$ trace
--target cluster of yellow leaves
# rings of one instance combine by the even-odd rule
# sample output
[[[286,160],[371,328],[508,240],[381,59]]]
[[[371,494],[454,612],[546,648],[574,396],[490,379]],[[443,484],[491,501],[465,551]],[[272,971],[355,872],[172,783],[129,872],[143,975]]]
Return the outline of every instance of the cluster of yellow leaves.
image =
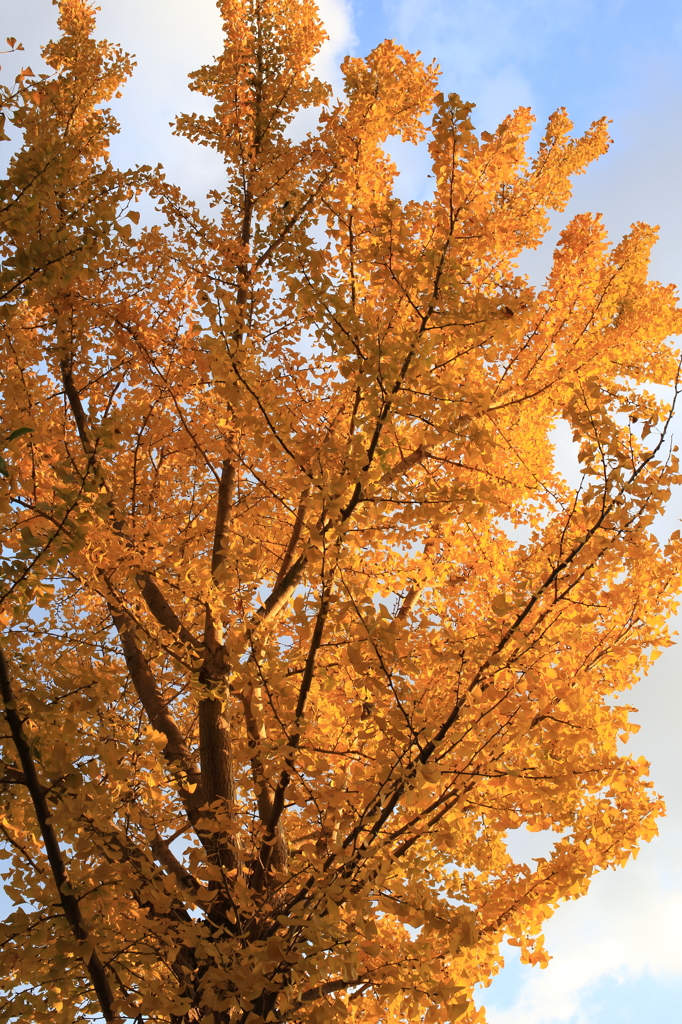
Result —
[[[668,339],[682,330],[673,290],[646,279],[653,231],[640,223],[613,249],[598,217],[576,216],[561,237],[546,286],[538,292],[514,267],[521,251],[538,245],[578,174],[609,144],[605,121],[575,140],[565,111],[553,114],[535,160],[525,156],[531,113],[519,109],[493,133],[474,133],[468,104],[437,92],[437,72],[390,41],[343,65],[345,96],[337,101],[309,70],[323,37],[313,0],[221,0],[225,40],[222,55],[192,76],[192,87],[214,100],[213,116],[181,116],[175,131],[223,154],[226,180],[207,217],[156,169],[115,170],[107,144],[118,126],[104,107],[132,70],[128,56],[94,38],[94,15],[85,0],[61,0],[60,39],[43,51],[53,75],[23,74],[0,100],[23,139],[0,186],[3,480],[0,489],[3,730],[0,789],[6,890],[17,906],[0,926],[0,1022],[105,1020],[221,1024],[484,1020],[471,995],[500,968],[499,943],[509,936],[529,962],[544,963],[541,925],[561,901],[584,893],[595,870],[624,863],[654,831],[661,804],[647,781],[647,765],[624,755],[618,743],[636,728],[613,697],[631,686],[666,639],[680,565],[680,535],[661,548],[650,527],[680,475],[667,435],[678,379],[677,354]],[[390,136],[429,146],[435,183],[431,198],[403,204],[392,192],[396,169],[382,147]],[[556,832],[555,849],[532,869],[508,855],[507,833],[521,826]],[[555,465],[555,427],[568,423],[579,452],[583,481],[575,491]],[[295,142],[292,120],[306,106],[320,110],[317,129]],[[145,226],[133,204],[153,200],[159,225]]]

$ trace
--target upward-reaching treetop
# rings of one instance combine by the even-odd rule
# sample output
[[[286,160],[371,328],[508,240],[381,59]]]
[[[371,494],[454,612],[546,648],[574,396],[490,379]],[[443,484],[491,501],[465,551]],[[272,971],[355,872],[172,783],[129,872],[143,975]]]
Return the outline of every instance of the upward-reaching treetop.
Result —
[[[667,433],[678,382],[678,355],[668,338],[682,330],[673,289],[646,280],[653,230],[640,223],[613,249],[597,216],[579,215],[564,230],[545,286],[536,290],[514,265],[521,251],[537,246],[570,195],[569,180],[607,148],[604,120],[575,140],[563,109],[552,116],[535,158],[525,156],[532,115],[518,109],[493,134],[473,132],[469,104],[437,92],[437,71],[391,41],[343,64],[345,95],[337,100],[309,69],[324,36],[313,0],[221,0],[225,44],[217,60],[192,75],[192,87],[214,101],[213,116],[181,115],[176,132],[223,155],[225,175],[205,214],[155,169],[117,170],[107,154],[116,123],[106,106],[130,73],[132,63],[116,46],[94,40],[94,12],[84,0],[61,0],[59,40],[43,50],[52,75],[22,74],[0,99],[21,140],[0,186],[2,396],[1,741],[0,791],[6,890],[16,905],[0,926],[0,1022],[118,1021],[229,1024],[484,1020],[472,990],[497,972],[503,937],[520,946],[526,961],[543,963],[542,924],[559,903],[584,892],[596,870],[623,863],[654,830],[661,804],[647,782],[647,764],[626,756],[618,742],[636,727],[613,697],[631,686],[666,639],[680,565],[679,537],[661,546],[650,528],[680,476]],[[434,194],[404,204],[392,193],[396,169],[382,147],[390,136],[429,146]],[[554,830],[554,851],[530,868],[507,853],[509,829]],[[582,479],[575,489],[554,463],[556,427],[567,423],[579,451]],[[296,142],[291,120],[305,106],[320,111],[316,129]],[[146,227],[134,205],[147,196],[159,222]]]

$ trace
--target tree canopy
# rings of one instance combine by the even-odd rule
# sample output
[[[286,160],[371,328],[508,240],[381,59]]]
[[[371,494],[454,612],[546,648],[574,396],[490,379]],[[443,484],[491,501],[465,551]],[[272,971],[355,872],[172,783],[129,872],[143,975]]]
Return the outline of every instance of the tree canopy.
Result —
[[[120,1021],[223,1024],[484,1021],[472,993],[499,970],[504,938],[521,947],[524,961],[543,964],[542,924],[562,901],[584,894],[595,871],[624,863],[653,834],[662,808],[643,762],[625,754],[631,709],[617,702],[665,644],[680,571],[680,535],[660,544],[651,527],[680,477],[668,430],[678,388],[678,353],[669,339],[682,331],[674,290],[646,277],[655,231],[639,223],[613,247],[598,216],[579,214],[564,229],[545,285],[535,288],[515,265],[523,250],[537,247],[570,197],[570,179],[608,148],[606,120],[575,139],[565,110],[552,114],[535,156],[526,155],[532,115],[520,108],[491,133],[473,131],[470,104],[438,91],[438,71],[391,41],[343,64],[344,94],[336,98],[310,68],[325,35],[313,0],[221,0],[225,45],[215,61],[192,74],[192,88],[213,102],[212,115],[180,115],[173,130],[224,159],[224,177],[205,205],[194,203],[157,168],[116,169],[107,150],[117,124],[107,106],[133,70],[130,57],[95,36],[94,11],[84,0],[60,0],[60,37],[43,51],[50,75],[25,70],[0,98],[18,141],[0,188],[1,487],[0,826],[6,891],[16,905],[0,925],[0,1022]],[[391,136],[428,148],[433,169],[428,198],[404,203],[393,194],[397,169],[383,148]],[[552,852],[530,867],[508,851],[509,832],[522,826],[557,834]],[[578,485],[555,458],[558,431],[571,434],[580,469]],[[303,136],[297,114],[308,107],[316,126]]]

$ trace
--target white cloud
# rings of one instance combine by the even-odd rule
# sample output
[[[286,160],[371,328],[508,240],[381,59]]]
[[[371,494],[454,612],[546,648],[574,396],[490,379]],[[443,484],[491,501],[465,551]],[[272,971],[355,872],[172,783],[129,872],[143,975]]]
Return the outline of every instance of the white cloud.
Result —
[[[353,29],[351,8],[349,0],[318,0],[320,14],[329,38],[323,45],[315,63],[315,73],[323,80],[329,82],[337,94],[341,89],[341,77],[339,66],[344,57],[352,50],[356,43],[356,37]]]
[[[137,64],[132,77],[123,90],[123,98],[114,105],[114,111],[121,124],[121,133],[112,143],[112,157],[121,167],[135,163],[163,164],[170,180],[179,183],[194,199],[199,199],[222,182],[222,162],[216,153],[202,147],[201,151],[186,140],[172,136],[171,123],[179,113],[210,111],[210,104],[205,98],[189,91],[187,75],[209,61],[220,51],[222,43],[220,16],[212,0],[123,0],[101,0],[97,23],[97,35],[121,44],[125,50],[135,55]]]
[[[352,50],[356,42],[352,24],[352,14],[348,0],[318,0],[319,13],[328,37],[323,44],[313,63],[313,72],[321,80],[330,84],[335,97],[340,97],[343,90],[343,79],[340,69],[340,65],[347,53]],[[300,111],[295,117],[290,130],[290,138],[301,139],[306,133],[314,130],[318,120],[319,110],[309,109]]]
[[[180,112],[210,111],[210,102],[188,89],[188,74],[209,61],[220,51],[222,44],[220,16],[214,0],[99,0],[100,10],[97,17],[97,36],[118,43],[138,61],[132,78],[125,86],[122,99],[114,103],[114,111],[121,124],[121,134],[112,141],[112,156],[120,166],[136,163],[163,164],[170,180],[178,183],[194,198],[200,200],[210,188],[221,186],[224,166],[216,153],[172,135],[171,123]],[[55,35],[56,9],[48,0],[0,0],[0,17],[7,31],[26,45],[25,55],[3,59],[6,67],[32,62],[33,70],[39,70],[38,48]],[[329,36],[316,60],[315,72],[339,90],[341,82],[338,65],[354,42],[349,0],[319,0],[320,12]]]
[[[522,976],[521,986],[509,1005],[509,986],[503,975],[478,997],[487,1008],[488,1024],[596,1024],[604,1019],[593,995],[597,987],[606,981],[622,982],[640,979],[642,986],[654,986],[657,979],[675,980],[682,985],[682,944],[679,939],[682,916],[682,882],[680,878],[680,851],[682,847],[682,769],[680,761],[678,725],[682,711],[682,688],[679,680],[680,648],[669,648],[655,664],[648,678],[641,681],[623,701],[640,708],[636,718],[643,728],[630,742],[634,756],[644,755],[651,763],[651,776],[668,803],[668,816],[659,822],[660,836],[644,845],[637,859],[618,870],[597,875],[586,897],[562,905],[546,926],[546,946],[553,958],[547,969],[509,966],[515,978]],[[679,619],[672,626],[680,629]]]
[[[680,830],[663,828],[661,837],[644,850],[638,859],[622,871],[606,873],[595,880],[588,896],[562,907],[546,928],[547,947],[554,958],[546,970],[526,968],[527,976],[513,1005],[502,1008],[494,1002],[494,987],[488,999],[483,993],[480,1000],[486,1004],[489,1024],[591,1024],[591,992],[602,979],[630,980],[643,977],[682,977],[682,947],[679,941],[679,923],[682,916],[682,889],[673,872],[673,863],[679,852]],[[671,870],[663,870],[664,862]]]
[[[210,111],[210,101],[188,90],[187,75],[212,59],[223,47],[219,12],[212,0],[101,0],[101,12],[98,16],[98,34],[119,42],[137,57],[138,65],[115,112],[122,125],[121,135],[114,145],[113,153],[119,163],[163,163],[170,180],[179,182],[196,200],[202,198],[210,188],[221,186],[224,166],[216,153],[173,136],[169,125],[180,112]],[[315,73],[338,89],[340,85],[339,63],[354,41],[348,0],[319,0],[320,13],[329,37],[315,61]]]

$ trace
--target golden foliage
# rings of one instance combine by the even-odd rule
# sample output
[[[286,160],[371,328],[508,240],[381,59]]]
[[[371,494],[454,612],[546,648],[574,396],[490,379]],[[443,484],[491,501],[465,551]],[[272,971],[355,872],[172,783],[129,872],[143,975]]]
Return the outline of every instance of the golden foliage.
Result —
[[[180,116],[175,131],[222,154],[226,173],[208,216],[152,168],[116,171],[107,154],[116,122],[104,107],[132,70],[128,56],[93,37],[94,15],[84,0],[61,0],[59,40],[45,48],[51,76],[24,74],[1,94],[4,110],[23,137],[1,186],[2,493],[2,824],[6,890],[17,906],[0,926],[1,1021],[79,1022],[91,1014],[149,1022],[483,1021],[471,994],[500,968],[499,942],[509,936],[529,962],[544,962],[541,925],[561,901],[584,893],[595,870],[623,863],[653,833],[660,806],[642,761],[625,756],[618,742],[636,728],[614,696],[629,688],[666,640],[681,556],[678,535],[662,548],[650,528],[680,476],[666,435],[678,382],[677,354],[667,339],[682,330],[673,290],[646,280],[653,231],[640,223],[613,249],[598,217],[578,215],[563,232],[545,288],[534,289],[513,262],[547,233],[549,211],[566,207],[571,181],[609,144],[604,120],[575,140],[565,111],[553,114],[535,160],[525,157],[531,113],[517,110],[493,134],[473,132],[468,104],[437,92],[437,71],[390,41],[343,65],[345,96],[337,101],[309,70],[323,37],[313,0],[222,0],[225,50],[191,82],[215,103],[213,116]],[[404,204],[392,193],[396,169],[382,147],[390,136],[428,145],[434,172],[432,197]],[[553,852],[530,868],[509,856],[507,834],[521,825],[557,833]],[[555,466],[556,427],[567,424],[579,451],[582,480],[576,490]],[[321,111],[316,129],[298,141],[291,122],[304,106]],[[158,211],[149,227],[134,206]]]

